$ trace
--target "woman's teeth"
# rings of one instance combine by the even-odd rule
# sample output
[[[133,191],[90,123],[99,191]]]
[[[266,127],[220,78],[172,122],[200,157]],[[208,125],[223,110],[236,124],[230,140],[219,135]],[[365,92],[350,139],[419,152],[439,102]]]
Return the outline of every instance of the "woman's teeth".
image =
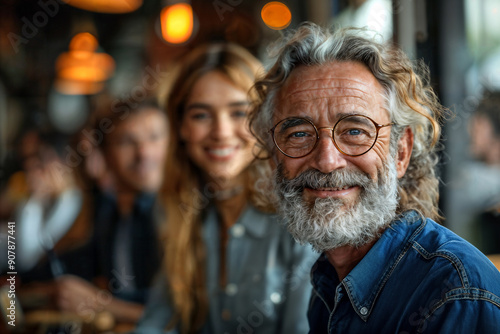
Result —
[[[235,150],[234,146],[233,148],[215,149],[209,149],[208,152],[213,155],[219,157],[225,157],[231,155]]]

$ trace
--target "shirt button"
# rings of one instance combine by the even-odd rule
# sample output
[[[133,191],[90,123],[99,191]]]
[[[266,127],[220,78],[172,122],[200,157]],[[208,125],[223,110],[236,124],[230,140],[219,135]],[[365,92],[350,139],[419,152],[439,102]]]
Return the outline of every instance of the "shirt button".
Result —
[[[225,321],[229,321],[231,318],[231,312],[227,309],[223,309],[225,310],[222,310],[221,314],[221,318]]]
[[[360,310],[361,315],[367,315],[368,311],[369,310],[365,307],[362,307]]]
[[[242,237],[245,233],[245,228],[243,225],[239,224],[235,224],[231,229],[231,231],[232,235],[236,238]]]
[[[277,292],[273,292],[270,296],[271,301],[275,304],[279,304],[282,300],[282,298],[281,294]]]
[[[226,286],[225,291],[228,296],[232,296],[236,295],[236,294],[238,290],[238,286],[235,284],[231,283]]]

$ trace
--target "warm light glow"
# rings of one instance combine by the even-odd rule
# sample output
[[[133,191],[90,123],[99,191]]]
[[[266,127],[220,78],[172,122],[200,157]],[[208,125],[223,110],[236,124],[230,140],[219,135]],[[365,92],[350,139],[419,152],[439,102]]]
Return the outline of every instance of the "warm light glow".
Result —
[[[168,42],[174,44],[180,44],[186,42],[191,37],[193,30],[193,13],[191,5],[184,3],[180,3],[163,8],[161,12],[161,29],[163,38]]]
[[[95,12],[106,13],[126,13],[134,11],[142,5],[143,1],[141,0],[62,0],[65,2],[75,7],[86,10]]]
[[[104,86],[103,82],[83,81],[77,80],[73,80],[57,79],[55,82],[54,87],[59,93],[69,95],[90,95],[98,93],[103,90]]]
[[[288,7],[284,4],[280,2],[273,1],[268,3],[263,7],[261,12],[261,16],[265,24],[272,29],[277,30],[281,30],[287,27],[291,23],[292,15]]]
[[[113,59],[110,55],[103,53],[96,53],[98,43],[94,36],[88,33],[80,33],[73,37],[69,46],[69,52],[64,53],[59,56],[56,61],[56,71],[57,75],[56,88],[59,92],[67,94],[93,94],[99,91],[103,88],[103,82],[111,76],[114,70],[115,64]]]
[[[98,41],[97,40],[92,34],[88,33],[84,32],[86,33],[80,33],[74,36],[70,42],[69,46],[69,50],[74,51],[85,51],[93,53],[97,49],[98,45]]]

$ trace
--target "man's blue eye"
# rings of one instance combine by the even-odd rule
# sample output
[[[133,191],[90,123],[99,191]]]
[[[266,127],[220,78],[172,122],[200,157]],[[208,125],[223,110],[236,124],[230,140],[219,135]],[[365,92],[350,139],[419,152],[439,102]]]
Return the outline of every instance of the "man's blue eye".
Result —
[[[294,132],[296,133],[292,133],[292,137],[303,137],[307,136],[307,133],[303,132]]]
[[[348,134],[351,135],[356,136],[361,134],[361,130],[357,129],[352,129],[348,131]]]

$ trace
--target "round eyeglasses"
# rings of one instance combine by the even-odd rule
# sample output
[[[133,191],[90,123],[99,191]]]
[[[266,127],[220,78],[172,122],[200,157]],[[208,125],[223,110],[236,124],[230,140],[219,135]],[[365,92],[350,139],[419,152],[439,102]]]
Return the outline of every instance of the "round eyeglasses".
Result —
[[[345,116],[339,119],[333,128],[325,127],[317,128],[311,120],[300,117],[292,117],[286,118],[277,123],[270,131],[274,142],[279,151],[288,157],[293,158],[300,158],[306,156],[312,152],[318,144],[319,138],[319,130],[324,129],[331,130],[331,135],[335,146],[342,154],[354,157],[362,155],[366,153],[375,145],[380,129],[395,124],[391,123],[383,125],[377,123],[367,116],[354,114]]]

